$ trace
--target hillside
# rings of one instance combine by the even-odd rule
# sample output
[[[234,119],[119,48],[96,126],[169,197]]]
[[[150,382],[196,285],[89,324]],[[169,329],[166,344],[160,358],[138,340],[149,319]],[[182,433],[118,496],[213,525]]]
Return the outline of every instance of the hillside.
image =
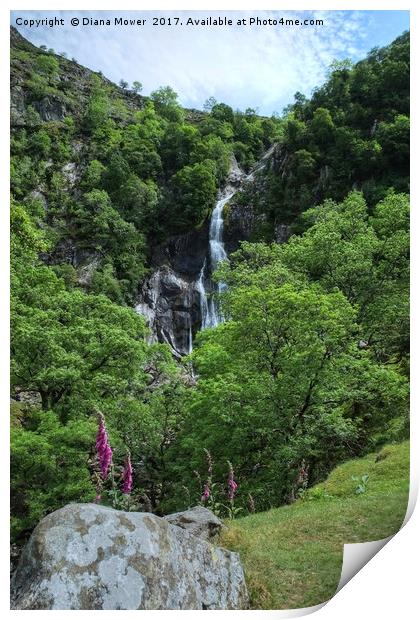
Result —
[[[335,65],[309,101],[300,97],[281,116],[263,117],[254,109],[239,110],[210,98],[202,112],[184,110],[171,86],[163,86],[145,98],[138,83],[117,85],[51,50],[31,45],[11,29],[11,252],[12,538],[20,545],[41,518],[71,502],[99,502],[119,508],[169,514],[201,502],[225,515],[288,505],[345,460],[362,456],[408,438],[409,312],[408,82],[409,38],[407,33],[359,63]]]
[[[86,292],[104,294],[118,304],[138,307],[146,317],[156,340],[167,343],[177,357],[189,353],[189,343],[203,324],[196,284],[208,252],[210,215],[218,194],[229,182],[239,164],[247,173],[279,136],[281,129],[281,119],[259,117],[254,110],[234,111],[223,103],[209,102],[207,112],[182,109],[171,86],[163,86],[147,97],[140,95],[141,85],[137,83],[131,87],[123,81],[117,86],[102,76],[46,48],[36,48],[11,28],[11,86],[12,160],[11,177],[12,193],[42,228],[47,242],[42,258],[70,286],[80,287]],[[254,227],[252,213],[248,213],[247,227],[240,223],[246,218],[240,213],[237,224],[230,233],[230,249],[237,249],[239,240],[249,237]],[[212,292],[211,271],[208,258],[204,275],[206,292]]]
[[[251,203],[256,213],[265,213],[267,224],[261,231],[269,240],[279,224],[296,222],[302,212],[328,198],[341,201],[351,188],[361,190],[370,208],[384,197],[391,186],[398,192],[407,192],[409,187],[409,131],[410,99],[409,95],[410,45],[409,33],[405,32],[387,47],[373,49],[366,58],[353,65],[348,61],[335,62],[331,67],[327,81],[315,90],[309,99],[299,92],[295,93],[295,101],[286,109],[284,131],[281,144],[266,175],[263,189],[250,187],[243,198],[243,202]],[[298,231],[305,224],[299,221]]]
[[[304,497],[291,505],[237,519],[228,523],[229,528],[222,538],[221,543],[229,548],[240,552],[244,564],[248,586],[251,592],[251,607],[255,609],[287,609],[312,606],[327,600],[334,594],[341,575],[343,544],[365,542],[385,538],[397,532],[404,519],[408,500],[409,478],[409,444],[405,443],[386,446],[378,453],[370,454],[363,458],[349,461],[333,470],[325,482],[319,484],[305,492]],[[369,476],[362,492],[356,492],[365,475]]]

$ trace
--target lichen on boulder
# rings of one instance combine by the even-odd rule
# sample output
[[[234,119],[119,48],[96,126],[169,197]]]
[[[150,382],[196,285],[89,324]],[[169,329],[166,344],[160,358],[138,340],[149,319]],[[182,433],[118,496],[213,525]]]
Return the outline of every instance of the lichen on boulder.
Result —
[[[210,510],[202,506],[196,506],[185,511],[171,514],[163,518],[173,525],[180,527],[193,535],[204,539],[210,541],[216,537],[224,526],[221,520]]]
[[[148,513],[122,512],[94,504],[70,504],[44,518],[35,529],[22,554],[12,582],[12,609],[105,609],[114,610],[145,609],[242,609],[247,607],[248,599],[243,570],[237,554],[215,546],[164,519]]]

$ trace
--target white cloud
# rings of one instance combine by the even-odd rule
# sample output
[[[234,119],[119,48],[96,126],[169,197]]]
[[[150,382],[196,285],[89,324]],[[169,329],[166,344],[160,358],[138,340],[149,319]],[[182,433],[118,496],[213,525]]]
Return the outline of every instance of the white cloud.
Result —
[[[146,17],[149,25],[133,28],[80,26],[76,29],[69,24],[72,16],[82,17],[80,11],[62,11],[59,15],[65,17],[66,26],[57,28],[30,29],[20,28],[22,34],[38,45],[43,43],[59,52],[66,51],[69,57],[75,57],[81,63],[95,70],[100,70],[113,81],[123,78],[130,82],[137,80],[142,81],[146,95],[163,84],[170,84],[179,94],[181,102],[186,106],[200,107],[210,95],[237,108],[258,107],[261,112],[270,114],[274,110],[279,111],[293,99],[293,94],[298,90],[310,95],[313,88],[323,82],[327,67],[337,57],[361,58],[375,43],[368,39],[369,19],[362,11],[274,12],[270,11],[248,12],[213,12],[214,15],[227,15],[232,18],[257,15],[262,19],[273,18],[322,18],[325,25],[320,27],[303,26],[227,27],[155,27],[151,25],[151,16],[159,12],[140,12],[134,17]],[[12,17],[20,16],[41,18],[58,15],[47,11],[18,11]],[[82,15],[103,18],[122,14],[117,12],[89,12]],[[161,12],[167,16],[177,15],[186,21],[184,12]],[[210,12],[196,11],[193,17],[213,15]]]

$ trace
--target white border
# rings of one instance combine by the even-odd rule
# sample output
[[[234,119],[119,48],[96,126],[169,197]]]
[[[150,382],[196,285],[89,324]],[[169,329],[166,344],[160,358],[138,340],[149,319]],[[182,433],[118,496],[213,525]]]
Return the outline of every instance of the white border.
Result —
[[[0,452],[3,487],[1,525],[1,608],[8,614],[37,614],[39,619],[52,612],[10,612],[8,593],[9,569],[8,550],[8,448],[7,431],[9,383],[8,379],[9,357],[8,353],[9,331],[8,291],[9,287],[8,230],[8,212],[9,178],[6,169],[9,153],[9,102],[8,95],[9,39],[9,10],[116,10],[170,9],[175,10],[251,10],[255,9],[296,10],[411,10],[412,56],[415,63],[412,68],[412,94],[414,115],[412,119],[412,251],[412,310],[413,376],[417,378],[419,369],[418,354],[420,323],[419,283],[417,274],[419,246],[417,240],[420,230],[417,204],[419,169],[417,153],[419,141],[419,107],[418,86],[414,77],[418,70],[418,33],[417,19],[419,11],[415,2],[404,0],[400,2],[392,1],[312,2],[295,0],[287,2],[266,1],[261,7],[258,2],[246,0],[181,1],[177,3],[159,0],[123,1],[115,2],[92,0],[85,6],[67,1],[54,2],[46,0],[38,4],[29,1],[13,2],[6,0],[0,7],[0,54],[2,95],[0,105],[1,139],[1,168],[0,181],[2,201],[0,212],[0,239],[1,257],[0,282],[1,342],[0,392],[3,433],[1,439],[4,443]],[[420,542],[420,510],[417,508],[402,530],[327,604],[315,613],[319,620],[342,620],[374,617],[383,620],[398,618],[402,620],[418,617],[418,586]],[[420,477],[419,408],[419,381],[413,381],[412,391],[411,444],[411,487],[409,513],[413,511]],[[297,612],[273,611],[232,612],[220,611],[205,612],[215,615],[230,614],[231,619],[246,616],[259,617],[295,617]],[[196,617],[197,612],[178,611],[126,612],[121,613],[135,617],[172,618]],[[101,614],[101,618],[114,617],[116,611],[88,611],[70,612],[60,611],[54,613],[54,619],[69,613],[77,613],[80,617]]]

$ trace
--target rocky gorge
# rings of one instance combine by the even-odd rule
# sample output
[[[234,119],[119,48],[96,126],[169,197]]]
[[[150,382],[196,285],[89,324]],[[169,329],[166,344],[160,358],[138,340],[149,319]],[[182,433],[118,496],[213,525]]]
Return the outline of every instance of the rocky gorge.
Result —
[[[226,259],[229,253],[236,250],[239,246],[240,241],[249,240],[254,230],[261,219],[250,206],[236,204],[234,196],[246,186],[258,183],[258,174],[270,165],[271,159],[276,151],[276,145],[272,145],[248,174],[241,170],[234,156],[231,156],[230,169],[224,186],[220,189],[217,201],[211,215],[200,229],[174,237],[154,251],[152,261],[154,268],[141,287],[138,302],[135,308],[137,312],[145,317],[152,334],[151,339],[167,343],[176,357],[180,357],[191,352],[195,335],[202,328],[215,326],[222,320],[218,306],[218,295],[222,292],[223,284],[215,284],[212,275],[220,261]],[[290,228],[286,225],[279,242],[287,240]],[[225,207],[229,208],[229,221],[225,222]]]
[[[147,276],[138,282],[138,294],[135,303],[136,312],[144,316],[151,333],[149,340],[168,344],[174,356],[179,358],[189,353],[196,334],[202,328],[216,325],[220,321],[217,296],[220,290],[211,277],[219,262],[237,249],[240,241],[252,239],[257,228],[267,219],[264,212],[257,213],[251,204],[238,203],[234,197],[246,187],[263,192],[265,173],[279,156],[277,144],[272,144],[246,173],[239,165],[234,154],[230,155],[229,171],[218,191],[218,196],[213,209],[199,226],[179,234],[171,235],[162,242],[151,246]],[[11,87],[11,121],[13,129],[31,132],[40,124],[60,125],[71,115],[77,118],[89,104],[92,81],[98,76],[87,68],[65,58],[59,58],[63,68],[57,88],[50,88],[43,96],[28,91],[28,76],[32,76],[25,58],[39,51],[13,28],[11,28],[11,44],[21,55],[12,72]],[[99,250],[88,239],[82,242],[71,234],[72,225],[67,223],[60,230],[56,243],[43,256],[43,260],[50,265],[69,264],[75,271],[78,285],[89,291],[96,271],[101,270],[104,263],[103,250]],[[72,141],[70,159],[56,172],[52,172],[54,162],[50,158],[45,165],[49,176],[59,173],[63,191],[77,201],[82,197],[81,186],[86,169],[86,155],[89,145],[79,138]],[[125,92],[101,75],[100,79],[114,96],[122,99],[132,115],[144,106],[146,98],[132,92]],[[51,207],[49,196],[50,192],[44,181],[31,192],[31,199],[41,202],[46,217],[50,217]],[[203,121],[203,112],[196,110],[184,110],[185,118],[194,125]],[[288,238],[288,226],[280,224],[279,242]]]

